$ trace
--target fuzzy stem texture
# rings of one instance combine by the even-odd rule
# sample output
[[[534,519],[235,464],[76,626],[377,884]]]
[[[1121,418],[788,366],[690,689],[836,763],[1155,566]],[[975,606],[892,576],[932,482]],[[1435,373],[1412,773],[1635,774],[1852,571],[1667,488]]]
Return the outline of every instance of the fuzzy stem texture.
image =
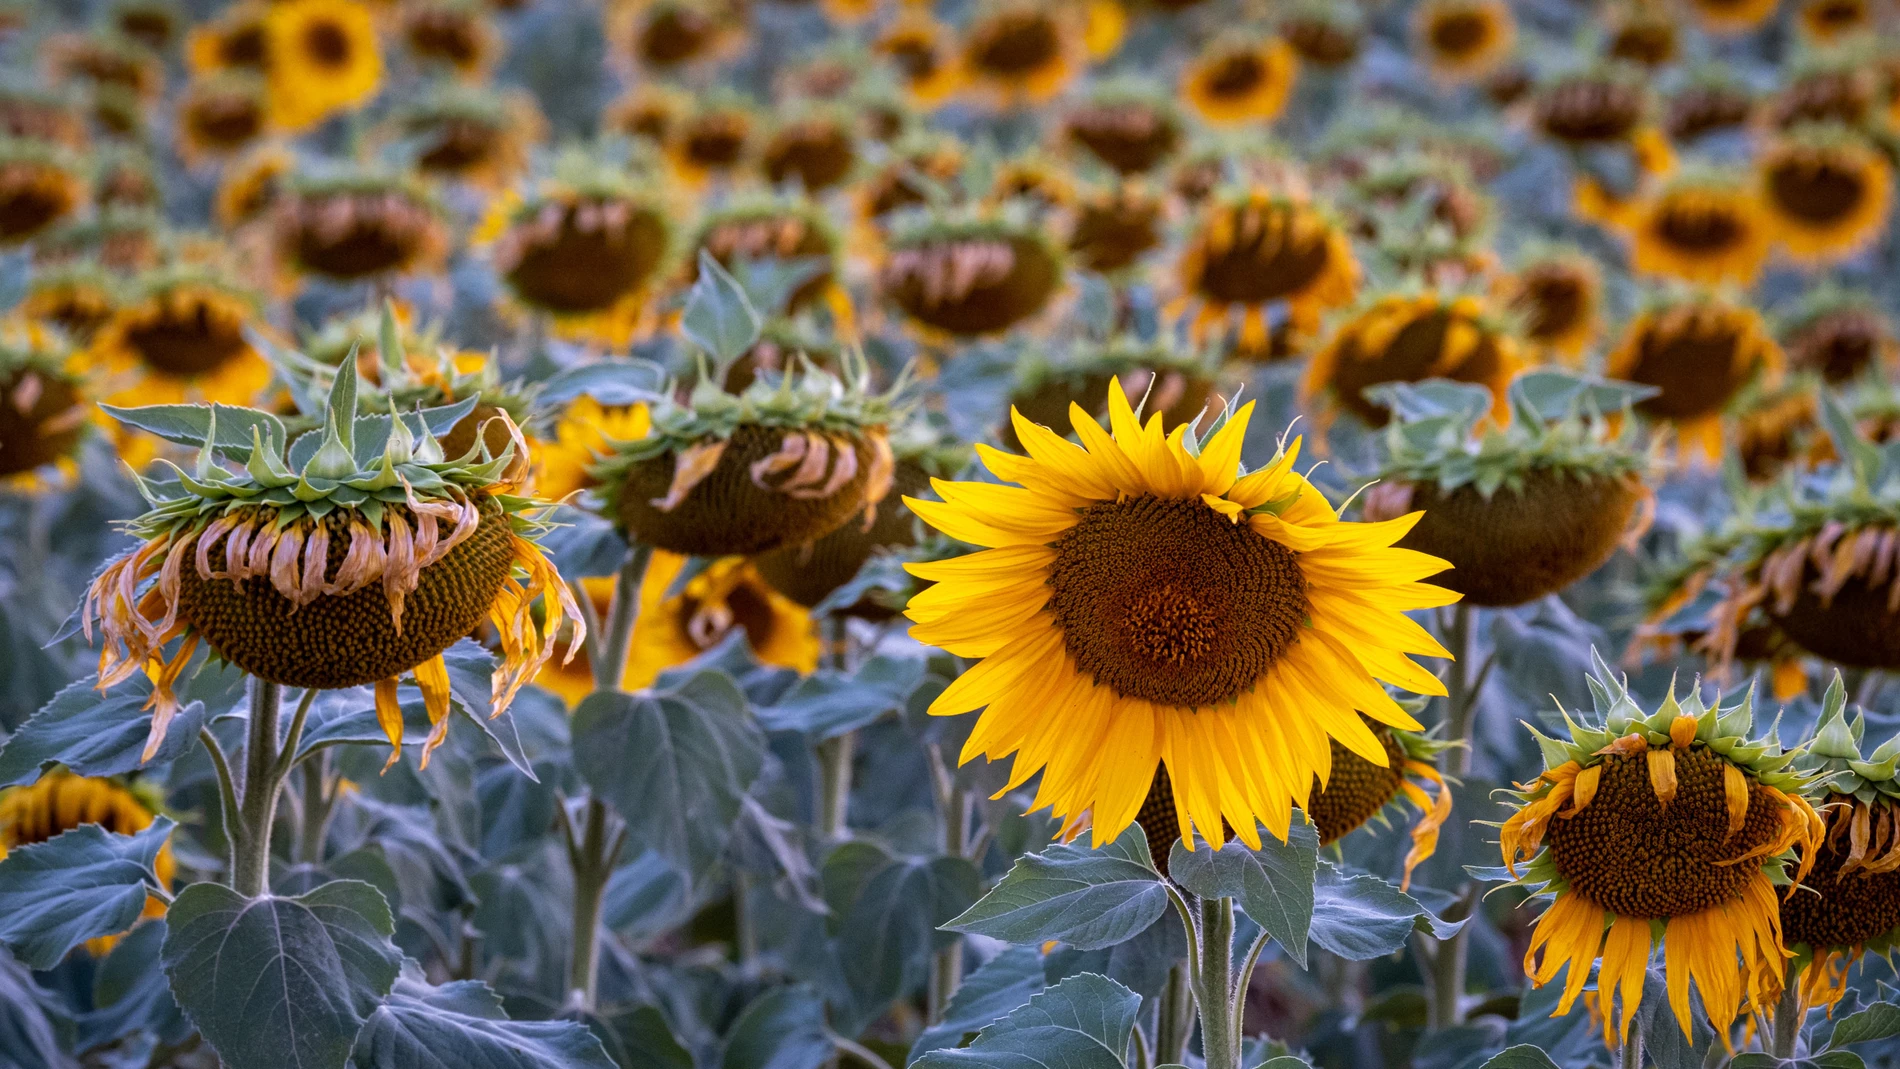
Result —
[[[1206,1069],[1241,1069],[1241,1025],[1232,956],[1235,916],[1232,898],[1202,899],[1199,904],[1199,969],[1193,985],[1199,1009],[1202,1051]]]
[[[282,685],[253,678],[242,791],[238,804],[239,824],[233,835],[234,865],[232,875],[232,889],[249,898],[261,897],[267,889],[272,827],[274,820],[278,781],[275,775],[279,756],[278,732]]]

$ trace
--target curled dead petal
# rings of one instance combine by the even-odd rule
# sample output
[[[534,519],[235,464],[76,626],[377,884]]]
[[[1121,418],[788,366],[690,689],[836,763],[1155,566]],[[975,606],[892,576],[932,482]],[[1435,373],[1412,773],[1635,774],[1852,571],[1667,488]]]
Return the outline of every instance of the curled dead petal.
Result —
[[[663,512],[669,512],[678,507],[693,488],[716,469],[728,444],[728,440],[718,439],[694,444],[676,456],[673,476],[666,497],[649,500],[652,506]]]

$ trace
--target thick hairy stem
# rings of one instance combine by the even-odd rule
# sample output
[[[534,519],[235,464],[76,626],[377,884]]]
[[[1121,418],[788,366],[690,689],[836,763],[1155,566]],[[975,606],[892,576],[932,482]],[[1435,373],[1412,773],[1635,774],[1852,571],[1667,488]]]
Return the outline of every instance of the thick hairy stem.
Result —
[[[1642,1069],[1644,1058],[1644,1048],[1643,1033],[1639,1023],[1633,1021],[1620,1050],[1618,1069]]]
[[[970,846],[969,825],[971,813],[970,793],[956,784],[954,773],[947,764],[939,746],[933,742],[927,749],[943,831],[942,849],[946,856],[966,857]],[[927,995],[927,1017],[933,1024],[941,1019],[944,1011],[962,980],[962,944],[960,936],[957,941],[934,953]]]
[[[1778,1058],[1785,1060],[1795,1057],[1802,1026],[1806,1016],[1806,1007],[1802,1005],[1800,993],[1801,971],[1790,970],[1780,999],[1775,1006],[1771,1041],[1773,1054]]]
[[[846,838],[848,801],[852,786],[852,765],[855,749],[855,731],[818,742],[816,751],[821,771],[818,804],[818,831],[826,841],[838,841]]]
[[[1462,601],[1454,607],[1446,642],[1455,659],[1446,671],[1446,741],[1454,744],[1440,754],[1440,770],[1446,777],[1462,777],[1468,773],[1472,754],[1472,737],[1478,696],[1491,665],[1487,663],[1474,674],[1471,669],[1475,608]],[[1427,995],[1428,1027],[1434,1030],[1452,1027],[1461,1022],[1468,957],[1468,926],[1446,940],[1438,941],[1428,959]],[[1467,913],[1473,904],[1473,885],[1464,886],[1461,896]]]
[[[600,647],[600,656],[592,662],[596,691],[616,691],[620,689],[628,656],[631,633],[639,611],[640,591],[652,551],[650,546],[632,544],[618,574],[614,594]]]
[[[245,752],[242,793],[238,801],[239,822],[232,837],[234,857],[231,887],[243,896],[254,898],[263,895],[267,888],[272,827],[275,815],[279,750],[278,733],[282,686],[253,678],[249,722]]]
[[[1159,1001],[1154,1060],[1156,1065],[1184,1064],[1184,1057],[1195,1019],[1195,1003],[1191,985],[1190,971],[1186,962],[1178,962],[1171,967]]]
[[[930,1024],[940,1023],[951,997],[960,985],[963,969],[963,944],[960,935],[957,940],[933,954],[927,994],[927,1004]]]
[[[1429,959],[1430,981],[1427,993],[1428,1027],[1434,1030],[1452,1027],[1461,1022],[1463,997],[1465,992],[1468,957],[1468,933],[1471,927],[1467,925],[1449,939],[1433,941],[1436,945]],[[1476,907],[1477,886],[1467,883],[1462,889],[1459,902],[1444,914],[1448,920],[1463,919]]]
[[[1241,1069],[1241,1022],[1239,1018],[1238,993],[1232,953],[1235,918],[1232,898],[1202,899],[1199,905],[1199,967],[1193,985],[1199,1010],[1202,1048],[1206,1069]]]
[[[317,866],[322,863],[328,823],[336,799],[334,778],[330,775],[328,751],[320,750],[301,763],[301,792],[300,821],[296,846],[296,861]]]

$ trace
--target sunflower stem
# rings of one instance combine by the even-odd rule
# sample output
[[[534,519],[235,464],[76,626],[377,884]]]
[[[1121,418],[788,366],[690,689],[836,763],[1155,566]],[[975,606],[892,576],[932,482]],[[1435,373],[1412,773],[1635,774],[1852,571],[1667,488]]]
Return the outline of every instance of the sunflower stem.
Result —
[[[245,753],[243,790],[238,805],[239,823],[234,830],[232,888],[249,899],[262,896],[267,888],[271,838],[279,780],[276,773],[279,757],[278,730],[282,685],[254,678],[252,682],[251,705]]]
[[[1800,971],[1790,970],[1790,975],[1784,980],[1784,989],[1774,1011],[1772,1034],[1772,1052],[1778,1059],[1787,1060],[1795,1057],[1805,1012],[1800,995]]]
[[[1188,1041],[1193,1027],[1195,1005],[1191,987],[1190,971],[1187,962],[1177,962],[1171,967],[1159,1001],[1154,1060],[1155,1065],[1183,1064]]]
[[[1469,924],[1448,939],[1432,940],[1425,936],[1419,936],[1421,941],[1436,942],[1435,947],[1429,957],[1429,984],[1427,994],[1428,1028],[1438,1030],[1455,1026],[1462,1021],[1462,1005],[1467,973]],[[1458,903],[1445,914],[1447,919],[1461,919],[1469,916],[1476,903],[1476,886],[1467,882],[1463,887]]]
[[[834,842],[846,838],[848,805],[852,784],[852,765],[855,749],[855,732],[847,732],[841,735],[820,741],[815,748],[820,766],[819,833],[824,840]]]
[[[1232,949],[1235,921],[1234,904],[1230,897],[1202,899],[1199,904],[1199,968],[1193,980],[1193,989],[1199,1009],[1202,1052],[1206,1069],[1241,1069],[1241,1023],[1238,1012],[1238,982],[1233,970]]]
[[[317,865],[322,863],[328,823],[336,799],[334,778],[330,775],[327,751],[319,751],[301,764],[301,809],[295,858],[302,863]]]
[[[1643,1033],[1639,1023],[1633,1021],[1620,1050],[1618,1069],[1641,1069],[1644,1061],[1644,1046]]]
[[[1475,609],[1463,600],[1453,608],[1445,642],[1454,659],[1446,669],[1446,741],[1452,744],[1440,754],[1440,771],[1448,780],[1465,776],[1469,772],[1477,698],[1492,665],[1488,662],[1474,675],[1471,671]],[[1427,997],[1428,1027],[1435,1031],[1460,1024],[1468,960],[1468,925],[1446,940],[1437,941],[1430,954],[1420,956],[1428,974]],[[1467,915],[1475,903],[1474,886],[1467,884],[1460,894]]]
[[[638,615],[641,588],[652,552],[651,547],[636,543],[631,545],[619,571],[598,660],[592,661],[597,692],[620,691],[628,656],[632,630]]]

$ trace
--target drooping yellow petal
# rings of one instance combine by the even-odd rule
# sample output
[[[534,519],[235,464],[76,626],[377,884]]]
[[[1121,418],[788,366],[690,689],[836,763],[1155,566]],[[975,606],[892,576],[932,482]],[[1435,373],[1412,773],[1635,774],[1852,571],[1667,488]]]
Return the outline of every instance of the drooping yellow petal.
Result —
[[[1728,822],[1724,838],[1725,842],[1745,826],[1750,798],[1748,779],[1736,765],[1723,762],[1724,784],[1728,814]]]
[[[1676,751],[1669,749],[1647,751],[1647,766],[1649,782],[1655,795],[1662,806],[1667,807],[1675,798],[1677,791],[1677,772]]]
[[[398,699],[398,680],[395,676],[377,681],[374,685],[375,710],[378,722],[390,741],[392,750],[382,770],[386,773],[400,758],[404,732],[403,716]]]
[[[415,666],[413,672],[423,697],[425,706],[432,728],[424,743],[419,768],[426,769],[433,751],[445,741],[448,728],[450,684],[443,657],[439,654]]]

